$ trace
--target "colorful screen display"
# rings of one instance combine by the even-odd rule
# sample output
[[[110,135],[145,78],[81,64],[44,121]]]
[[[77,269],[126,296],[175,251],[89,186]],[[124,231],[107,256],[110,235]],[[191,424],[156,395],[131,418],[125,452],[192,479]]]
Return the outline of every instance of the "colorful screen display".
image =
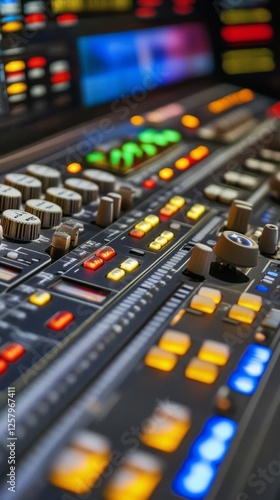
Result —
[[[80,65],[82,100],[85,106],[93,106],[104,103],[133,94],[144,101],[145,93],[156,88],[172,84],[183,80],[206,75],[212,72],[214,68],[214,61],[207,31],[201,23],[192,23],[133,31],[97,35],[83,36],[78,39],[78,49]]]

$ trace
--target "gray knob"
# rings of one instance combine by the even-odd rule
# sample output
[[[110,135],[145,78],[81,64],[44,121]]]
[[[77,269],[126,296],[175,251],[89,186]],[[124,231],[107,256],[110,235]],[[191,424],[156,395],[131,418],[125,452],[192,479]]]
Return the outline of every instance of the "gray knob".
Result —
[[[61,223],[62,215],[62,211],[61,207],[56,204],[49,201],[38,199],[31,199],[26,202],[25,211],[37,216],[41,221],[42,228],[48,228],[56,226]]]
[[[241,200],[234,200],[232,203],[231,208],[229,212],[227,224],[227,229],[238,232],[244,234],[247,232],[249,221],[252,211],[252,204],[248,203]]]
[[[213,255],[213,251],[210,247],[200,243],[197,243],[193,249],[192,254],[187,266],[187,270],[192,273],[202,277],[206,277],[208,275]]]
[[[125,210],[130,210],[133,206],[133,189],[129,186],[121,186],[119,189],[119,193],[122,197],[122,209]]]
[[[42,190],[42,185],[41,181],[31,176],[17,173],[12,173],[5,176],[5,184],[13,187],[19,190],[22,195],[22,199],[24,202],[29,199],[34,198],[40,198]]]
[[[19,209],[21,205],[22,196],[20,191],[17,189],[10,186],[4,184],[0,184],[0,210],[1,212],[8,209]]]
[[[44,193],[49,187],[55,187],[59,185],[60,180],[61,176],[59,171],[51,167],[43,165],[31,164],[27,166],[26,170],[27,174],[28,174],[40,180],[42,184],[42,189]]]
[[[270,187],[271,193],[275,198],[280,199],[280,172],[270,179]]]
[[[256,242],[244,235],[236,232],[230,231],[224,231],[218,240],[213,250],[216,255],[219,259],[225,263],[235,266],[240,267],[255,267],[258,262],[258,256],[259,248]]]
[[[41,222],[39,218],[27,212],[20,210],[7,210],[3,212],[2,217],[3,235],[11,239],[21,241],[29,241],[37,239],[40,236]]]
[[[52,241],[51,244],[53,248],[58,250],[62,252],[63,253],[68,251],[70,247],[71,240],[71,236],[67,233],[60,231],[56,231],[53,235]]]
[[[104,196],[100,198],[100,201],[97,215],[96,220],[96,224],[102,227],[106,227],[110,225],[113,221],[113,215],[114,203],[112,198],[105,196]]]
[[[71,190],[66,189],[58,187],[47,188],[46,196],[46,200],[55,203],[61,207],[64,215],[71,215],[80,211],[82,206],[82,199],[81,195]]]
[[[260,252],[265,253],[270,255],[274,255],[276,251],[278,242],[279,230],[277,226],[272,224],[266,224],[261,235],[259,239],[259,244]]]
[[[78,193],[82,196],[83,203],[86,204],[90,203],[93,201],[97,200],[99,193],[99,189],[98,185],[90,181],[80,178],[68,178],[64,183],[65,187]]]
[[[110,199],[111,197],[113,201],[113,219],[116,220],[120,217],[121,206],[122,202],[122,197],[120,194],[116,193],[112,192],[114,193],[109,192],[107,195]]]
[[[88,169],[83,171],[83,177],[88,180],[93,182],[99,186],[100,192],[105,194],[109,192],[110,191],[114,191],[115,189],[116,184],[116,180],[115,176],[106,172],[101,171],[92,169]]]

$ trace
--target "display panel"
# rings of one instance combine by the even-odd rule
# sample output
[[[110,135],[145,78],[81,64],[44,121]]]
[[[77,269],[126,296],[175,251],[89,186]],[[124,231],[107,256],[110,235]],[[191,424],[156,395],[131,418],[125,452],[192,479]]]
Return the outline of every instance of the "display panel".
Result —
[[[87,106],[94,106],[118,98],[123,93],[143,92],[184,80],[205,75],[212,72],[214,64],[208,36],[204,26],[198,23],[148,29],[101,35],[96,35],[81,37],[78,41],[78,48],[80,63],[81,84],[83,104]]]

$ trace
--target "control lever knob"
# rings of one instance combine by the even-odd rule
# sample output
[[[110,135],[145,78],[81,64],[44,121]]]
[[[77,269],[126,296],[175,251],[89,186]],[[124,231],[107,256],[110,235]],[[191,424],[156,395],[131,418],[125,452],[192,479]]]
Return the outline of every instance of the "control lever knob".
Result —
[[[130,210],[133,206],[133,190],[130,186],[126,186],[124,185],[119,187],[119,193],[122,197],[122,208],[125,210]]]
[[[104,196],[100,198],[100,200],[96,220],[96,224],[99,226],[104,227],[104,228],[109,226],[113,221],[114,202],[113,199],[107,196]]]
[[[116,220],[120,217],[120,214],[122,202],[122,197],[120,194],[112,192],[110,192],[106,195],[113,200],[113,219]]]
[[[191,273],[202,277],[206,277],[208,275],[212,259],[213,254],[213,250],[209,246],[199,243],[194,246],[189,262],[187,266],[187,271]]]
[[[227,225],[227,229],[230,230],[235,231],[239,233],[244,234],[247,232],[249,220],[252,212],[252,206],[250,203],[239,200],[234,200],[231,206],[228,217]]]
[[[223,261],[224,263],[238,267],[250,268],[256,266],[258,262],[258,256],[259,248],[258,244],[248,237],[236,232],[227,230],[222,233],[217,242],[213,250],[219,260]]]
[[[271,255],[274,255],[276,251],[277,247],[279,232],[279,230],[277,226],[272,224],[266,224],[261,235],[259,239],[259,244],[260,252]]]

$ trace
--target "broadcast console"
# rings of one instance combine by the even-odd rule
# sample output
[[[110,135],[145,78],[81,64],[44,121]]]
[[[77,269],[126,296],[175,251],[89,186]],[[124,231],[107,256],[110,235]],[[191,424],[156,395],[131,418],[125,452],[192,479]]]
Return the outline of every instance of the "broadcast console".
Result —
[[[0,294],[0,440],[1,500],[224,500],[280,500],[280,386],[279,381],[280,337],[280,135],[278,5],[268,1],[218,1],[206,7],[203,1],[106,0],[28,1],[0,0],[1,30],[0,61]]]

